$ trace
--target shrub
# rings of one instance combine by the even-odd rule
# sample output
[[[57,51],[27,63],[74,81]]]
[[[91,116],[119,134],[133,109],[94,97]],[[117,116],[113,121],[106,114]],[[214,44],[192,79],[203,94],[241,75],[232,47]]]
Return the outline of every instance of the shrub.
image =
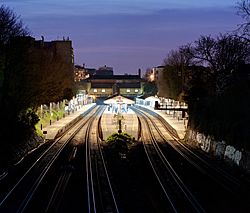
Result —
[[[128,148],[128,144],[131,144],[133,139],[132,136],[125,132],[123,133],[114,133],[107,138],[106,143],[112,148],[118,151],[119,152],[127,152]]]

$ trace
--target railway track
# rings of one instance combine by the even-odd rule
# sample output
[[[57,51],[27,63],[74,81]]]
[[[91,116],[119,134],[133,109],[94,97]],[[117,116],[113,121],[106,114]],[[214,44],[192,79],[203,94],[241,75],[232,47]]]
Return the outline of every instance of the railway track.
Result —
[[[92,122],[90,122],[87,128],[87,133],[85,138],[86,144],[86,182],[88,202],[88,213],[105,212],[115,212],[119,213],[118,205],[115,196],[111,183],[106,163],[104,159],[101,142],[99,134],[101,115],[105,109],[104,108],[99,111],[98,115],[94,118]]]
[[[85,117],[81,120],[68,131],[60,137],[53,142],[47,149],[43,151],[39,157],[27,170],[11,188],[1,199],[0,204],[0,210],[4,212],[24,212],[42,181],[57,158],[65,147],[82,127],[88,122],[96,109],[95,109],[88,114],[90,115]]]
[[[172,128],[162,117],[155,113],[148,110],[142,112],[134,108],[135,111],[148,120],[150,128],[154,127],[154,131],[153,129],[155,139],[158,143],[159,147],[164,148],[164,153],[168,158],[168,159],[181,177],[185,179],[188,186],[199,198],[203,204],[203,207],[208,211],[213,211],[221,209],[221,211],[230,209],[230,211],[237,210],[240,212],[244,212],[249,206],[249,200],[247,197],[249,186],[248,181],[244,181],[244,185],[242,180],[232,175],[216,165],[209,159],[203,155],[200,155],[178,140],[175,133]],[[209,197],[208,194],[211,194],[216,191],[214,195]],[[223,200],[220,198],[225,197]]]
[[[92,147],[98,139],[99,135],[98,131],[100,123],[101,115],[104,109],[103,107],[96,107],[90,112],[72,128],[59,138],[46,149],[41,154],[36,160],[6,193],[1,196],[0,205],[0,212],[32,212],[36,211],[49,212],[62,212],[63,206],[65,206],[65,197],[72,200],[71,197],[80,198],[80,203],[90,203],[89,201],[85,201],[86,197],[86,193],[88,190],[88,194],[93,194],[88,199],[92,196],[96,201],[94,195],[97,190],[94,181],[88,181],[86,186],[83,184],[85,176],[83,173],[86,164],[87,176],[90,179],[94,180],[94,175],[98,174],[92,170],[94,164],[95,166],[95,170],[99,172],[100,178],[104,173],[108,176],[107,167],[105,172],[99,171],[98,164],[92,163],[90,162],[99,162],[99,160],[95,160],[95,155],[100,156],[100,154],[92,154]],[[95,209],[102,209],[102,212],[111,212],[108,210],[112,210],[112,212],[118,212],[118,206],[110,204],[115,195],[111,192],[112,199],[109,200],[109,205],[104,206],[108,199],[102,200],[102,204],[93,200],[90,202],[97,203]],[[79,197],[75,195],[68,189],[70,185],[73,185],[71,179],[78,181],[78,185],[81,189],[77,189]],[[104,190],[104,184],[98,183],[98,188],[107,192],[113,189],[109,179]],[[78,141],[78,146],[73,145],[75,141]],[[86,153],[83,152],[83,147],[86,146]],[[67,208],[74,209],[75,204]],[[92,137],[93,131],[96,132],[94,138]],[[89,207],[89,212],[93,210],[92,207]],[[102,146],[98,145],[98,147],[100,151]],[[86,158],[85,160],[82,156],[86,154]],[[83,209],[87,207],[80,205]],[[108,185],[110,189],[106,189]],[[102,155],[103,162],[106,162],[104,160]],[[90,192],[90,187],[92,191]]]
[[[222,212],[230,207],[219,207],[217,201],[225,194],[221,194],[221,187],[228,193],[223,205],[231,205],[234,195],[230,200],[231,193],[236,193],[238,188],[242,186],[238,179],[217,168],[207,160],[179,141],[175,131],[161,117],[133,108],[138,115],[138,119],[141,126],[140,140],[143,144],[139,152],[140,159],[132,157],[136,162],[130,161],[129,155],[127,161],[111,162],[114,156],[110,158],[107,166],[106,159],[108,152],[103,146],[102,135],[100,123],[105,106],[95,108],[75,126],[42,151],[39,156],[7,192],[0,194],[0,212],[80,212],[124,212],[124,207],[130,212],[148,212],[147,207],[154,209],[161,208],[161,212]],[[147,175],[147,181],[142,181],[143,175]],[[137,173],[138,166],[144,167]],[[243,212],[243,208],[238,208],[238,212]],[[126,184],[126,187],[120,187],[119,184]],[[124,200],[127,195],[132,199]],[[204,187],[203,183],[212,183]],[[122,175],[116,175],[118,170]],[[112,166],[110,172],[108,166]],[[146,155],[147,161],[143,160]],[[151,182],[153,187],[148,186]],[[123,180],[118,179],[114,177],[119,177]]]
[[[185,212],[183,211],[192,212],[205,212],[205,211],[198,200],[188,188],[181,178],[177,173],[168,160],[162,151],[158,144],[158,140],[155,135],[157,130],[151,122],[146,118],[144,114],[137,110],[135,110],[141,122],[142,128],[144,131],[141,132],[142,136],[141,140],[142,140],[147,157],[150,163],[152,169],[161,188],[162,189],[169,204],[167,207],[168,211],[175,212]]]
[[[158,132],[163,140],[167,143],[177,152],[191,164],[206,175],[222,186],[229,192],[236,193],[241,186],[241,180],[238,179],[227,172],[223,169],[210,163],[209,164],[209,159],[203,154],[202,156],[197,154],[197,152],[195,152],[187,146],[182,143],[178,138],[175,133],[173,133],[172,127],[160,116],[153,112],[148,110],[146,110],[146,114],[145,114],[150,121],[154,123],[155,128],[157,128]],[[157,120],[159,120],[160,124],[164,129],[172,138],[171,142],[169,142],[169,139],[163,133],[164,131],[159,130],[159,125],[155,124],[154,120],[156,116]]]

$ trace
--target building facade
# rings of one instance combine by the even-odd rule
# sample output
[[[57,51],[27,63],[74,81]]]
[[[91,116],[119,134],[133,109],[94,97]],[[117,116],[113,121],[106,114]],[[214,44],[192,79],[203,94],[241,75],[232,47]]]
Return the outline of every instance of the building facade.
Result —
[[[84,84],[84,88],[88,91],[86,91],[88,95],[93,96],[96,98],[105,98],[110,97],[116,94],[119,94],[126,97],[133,98],[141,95],[143,91],[142,90],[142,85],[143,81],[141,77],[140,71],[139,70],[138,75],[107,75],[106,73],[103,75],[99,74],[90,76],[90,77],[82,81],[81,82],[82,86]]]

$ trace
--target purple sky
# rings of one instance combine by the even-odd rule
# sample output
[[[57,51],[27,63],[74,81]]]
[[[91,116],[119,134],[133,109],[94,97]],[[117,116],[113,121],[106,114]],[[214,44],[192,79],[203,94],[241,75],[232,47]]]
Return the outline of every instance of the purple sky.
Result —
[[[217,35],[221,33],[229,32],[237,28],[237,24],[242,22],[241,18],[236,15],[236,0],[139,0],[38,0],[0,0],[0,2],[14,10],[17,15],[20,15],[23,21],[29,28],[36,39],[41,39],[41,35],[48,41],[60,39],[69,37],[73,43],[75,59],[75,64],[81,64],[85,63],[86,67],[95,68],[105,65],[113,67],[115,74],[125,74],[123,73],[135,74],[140,67],[144,73],[147,68],[161,65],[168,52],[172,49],[176,49],[180,46],[196,40],[201,35]]]

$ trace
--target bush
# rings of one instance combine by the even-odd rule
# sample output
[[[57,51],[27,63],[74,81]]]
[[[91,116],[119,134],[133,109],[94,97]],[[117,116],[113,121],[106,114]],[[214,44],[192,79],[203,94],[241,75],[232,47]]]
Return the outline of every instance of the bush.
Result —
[[[125,132],[123,133],[114,133],[107,138],[106,143],[112,148],[118,151],[119,152],[127,152],[128,150],[128,145],[131,144],[133,139],[132,136]]]

